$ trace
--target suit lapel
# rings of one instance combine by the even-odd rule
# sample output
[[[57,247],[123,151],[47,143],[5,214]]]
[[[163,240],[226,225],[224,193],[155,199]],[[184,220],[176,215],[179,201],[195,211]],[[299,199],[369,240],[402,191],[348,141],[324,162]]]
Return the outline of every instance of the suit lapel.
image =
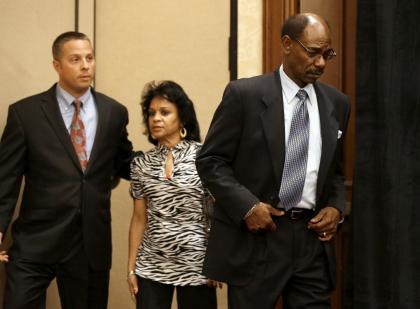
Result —
[[[328,97],[317,82],[314,85],[317,98],[321,127],[322,149],[321,157],[318,175],[317,188],[317,200],[321,194],[321,190],[324,186],[330,164],[333,157],[337,142],[338,132],[339,125],[335,117],[334,112],[334,108],[332,100]]]
[[[41,106],[49,122],[55,133],[58,137],[69,156],[78,169],[82,171],[79,160],[75,151],[69,134],[60,111],[58,103],[56,96],[56,84],[46,92]]]
[[[265,93],[267,94],[261,99],[267,108],[260,115],[265,135],[271,158],[271,160],[278,186],[279,187],[281,182],[283,166],[285,157],[285,139],[284,118],[283,101],[282,90],[279,72],[275,71],[273,76],[272,83],[269,90]]]
[[[285,139],[284,118],[283,99],[281,83],[278,71],[275,71],[271,90],[261,99],[267,108],[261,114],[261,119],[268,146],[275,175],[278,182],[278,186],[280,186],[285,156]],[[337,142],[337,137],[339,125],[334,114],[334,108],[332,100],[327,96],[317,81],[314,86],[317,98],[320,120],[322,144],[322,150],[317,183],[317,199],[319,198],[326,179],[329,167],[334,154]]]
[[[105,100],[92,89],[92,93],[94,97],[98,115],[98,119],[95,137],[88,165],[86,171],[86,175],[91,170],[97,158],[100,151],[100,145],[105,142],[106,134],[106,126],[109,122],[110,112],[110,108],[108,102]]]

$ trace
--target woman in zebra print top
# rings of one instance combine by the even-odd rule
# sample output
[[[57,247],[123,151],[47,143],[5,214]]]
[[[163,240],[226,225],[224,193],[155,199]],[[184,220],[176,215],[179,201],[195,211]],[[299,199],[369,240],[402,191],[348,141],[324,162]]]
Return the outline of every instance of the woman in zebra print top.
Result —
[[[178,308],[187,309],[205,308],[212,309],[217,308],[215,289],[216,283],[206,278],[201,274],[206,246],[205,218],[203,212],[204,189],[197,173],[195,165],[196,152],[201,148],[199,128],[194,109],[193,104],[179,84],[169,81],[165,81],[157,84],[152,82],[146,85],[141,104],[144,122],[148,139],[155,147],[146,153],[142,153],[135,157],[131,165],[131,183],[130,192],[134,200],[134,209],[130,227],[129,242],[128,279],[131,296],[137,302],[137,308],[148,309],[160,309],[171,308],[173,291],[176,287]]]

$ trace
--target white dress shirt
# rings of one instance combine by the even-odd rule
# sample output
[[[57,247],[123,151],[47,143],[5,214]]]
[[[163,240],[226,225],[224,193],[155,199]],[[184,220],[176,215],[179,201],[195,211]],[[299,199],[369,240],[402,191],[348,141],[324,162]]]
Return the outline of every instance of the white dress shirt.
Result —
[[[316,193],[318,173],[321,156],[322,146],[322,142],[320,126],[320,121],[317,98],[313,84],[308,84],[303,88],[308,94],[307,105],[310,122],[310,127],[308,153],[307,168],[304,188],[301,201],[297,204],[296,208],[314,209],[316,200]],[[284,71],[282,65],[279,70],[282,87],[283,96],[285,135],[285,145],[287,150],[287,145],[293,112],[298,101],[296,94],[301,89],[294,81],[290,79]]]

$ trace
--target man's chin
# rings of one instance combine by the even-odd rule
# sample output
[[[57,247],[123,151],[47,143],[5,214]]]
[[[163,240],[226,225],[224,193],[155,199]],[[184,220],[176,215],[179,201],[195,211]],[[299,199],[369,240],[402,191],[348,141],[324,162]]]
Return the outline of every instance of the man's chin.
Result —
[[[81,83],[78,85],[80,90],[86,90],[91,86],[91,82],[87,82],[85,83]]]

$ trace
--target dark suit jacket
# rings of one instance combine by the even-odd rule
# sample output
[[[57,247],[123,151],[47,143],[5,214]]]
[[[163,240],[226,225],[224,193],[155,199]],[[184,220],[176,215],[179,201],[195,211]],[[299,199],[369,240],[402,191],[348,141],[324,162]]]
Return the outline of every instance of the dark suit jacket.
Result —
[[[109,269],[111,264],[111,223],[110,206],[111,184],[114,178],[120,176],[128,178],[129,163],[132,153],[132,144],[127,138],[126,126],[128,122],[128,113],[126,108],[114,100],[100,93],[93,91],[98,113],[98,122],[96,134],[87,170],[83,173],[58,106],[56,95],[56,85],[44,93],[26,98],[10,106],[6,125],[0,144],[0,230],[4,235],[10,222],[17,200],[23,175],[25,182],[22,202],[19,216],[13,225],[13,244],[9,252],[13,256],[24,258],[31,261],[43,263],[57,263],[69,250],[69,246],[80,225],[74,224],[81,215],[83,242],[90,264],[94,269],[101,270]]]
[[[204,265],[204,273],[211,278],[237,285],[245,284],[251,280],[260,254],[254,250],[257,240],[261,235],[251,233],[246,229],[243,218],[253,205],[260,201],[276,206],[278,202],[278,194],[280,186],[285,155],[285,134],[282,89],[278,70],[274,73],[231,82],[226,89],[221,103],[216,111],[204,144],[196,162],[198,171],[204,185],[210,189],[216,200],[214,214],[207,252]],[[341,171],[341,151],[343,138],[338,139],[339,131],[344,135],[349,115],[349,105],[347,97],[338,91],[320,82],[314,84],[317,97],[321,124],[322,150],[317,186],[316,211],[326,206],[333,206],[344,212],[345,199],[343,179]],[[331,278],[334,285],[335,279],[335,256],[331,243],[326,243],[326,248],[330,263]]]

